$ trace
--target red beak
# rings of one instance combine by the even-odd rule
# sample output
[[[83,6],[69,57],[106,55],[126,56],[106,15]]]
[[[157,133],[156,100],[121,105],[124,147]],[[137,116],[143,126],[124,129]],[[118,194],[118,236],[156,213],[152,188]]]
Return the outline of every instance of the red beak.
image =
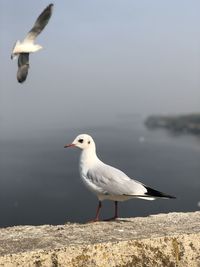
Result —
[[[68,144],[63,146],[65,147],[63,148],[73,147],[76,145],[74,144]]]

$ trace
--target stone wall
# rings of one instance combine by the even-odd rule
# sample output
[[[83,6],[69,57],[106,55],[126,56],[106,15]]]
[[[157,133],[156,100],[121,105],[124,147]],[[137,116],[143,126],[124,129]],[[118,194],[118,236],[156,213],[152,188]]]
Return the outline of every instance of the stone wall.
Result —
[[[47,225],[39,226],[19,226],[0,229],[0,266],[4,266],[8,267],[15,266],[55,267],[57,266],[70,267],[74,266],[89,267],[99,266],[104,267],[116,267],[129,266],[140,267],[161,266],[200,267],[200,212],[194,212],[192,213],[174,213],[154,215],[148,217],[120,219],[114,222],[104,222],[85,224],[68,224],[56,226]]]

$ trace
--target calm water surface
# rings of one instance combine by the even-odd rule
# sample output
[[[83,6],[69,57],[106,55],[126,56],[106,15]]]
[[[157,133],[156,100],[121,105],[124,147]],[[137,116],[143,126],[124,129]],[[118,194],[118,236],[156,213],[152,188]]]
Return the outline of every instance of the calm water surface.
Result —
[[[0,167],[1,171],[0,184],[0,227],[25,224],[62,224],[68,221],[75,222],[84,222],[94,217],[97,203],[96,197],[86,189],[79,178],[78,163],[80,151],[76,149],[63,149],[64,144],[71,142],[79,133],[90,133],[96,141],[98,155],[104,161],[123,170],[130,176],[158,190],[177,196],[177,200],[164,200],[148,201],[136,199],[119,204],[121,217],[145,216],[151,214],[175,211],[194,211],[199,209],[198,204],[200,200],[200,138],[190,135],[173,135],[164,130],[157,130],[153,131],[146,129],[141,121],[128,118],[121,118],[109,126],[104,127],[81,129],[61,129],[42,131],[30,137],[22,138],[18,137],[0,138],[1,151],[0,156]],[[110,217],[113,213],[113,202],[103,201],[102,217]]]

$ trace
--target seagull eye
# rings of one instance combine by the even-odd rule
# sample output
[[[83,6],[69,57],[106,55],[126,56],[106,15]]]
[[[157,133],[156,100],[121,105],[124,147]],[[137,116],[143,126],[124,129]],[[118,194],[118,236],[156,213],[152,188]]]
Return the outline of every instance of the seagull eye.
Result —
[[[88,144],[90,144],[90,141],[88,141]]]
[[[78,141],[79,143],[83,143],[84,140],[83,139],[79,139]]]

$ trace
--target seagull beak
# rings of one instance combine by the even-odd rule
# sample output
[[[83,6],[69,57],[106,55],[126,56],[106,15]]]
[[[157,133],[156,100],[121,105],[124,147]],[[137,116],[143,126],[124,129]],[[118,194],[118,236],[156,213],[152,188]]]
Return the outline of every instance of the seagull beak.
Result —
[[[64,148],[73,147],[75,147],[75,144],[71,143],[73,144],[70,144],[64,145]]]
[[[11,60],[15,60],[16,58],[18,56],[12,53],[11,56]]]

